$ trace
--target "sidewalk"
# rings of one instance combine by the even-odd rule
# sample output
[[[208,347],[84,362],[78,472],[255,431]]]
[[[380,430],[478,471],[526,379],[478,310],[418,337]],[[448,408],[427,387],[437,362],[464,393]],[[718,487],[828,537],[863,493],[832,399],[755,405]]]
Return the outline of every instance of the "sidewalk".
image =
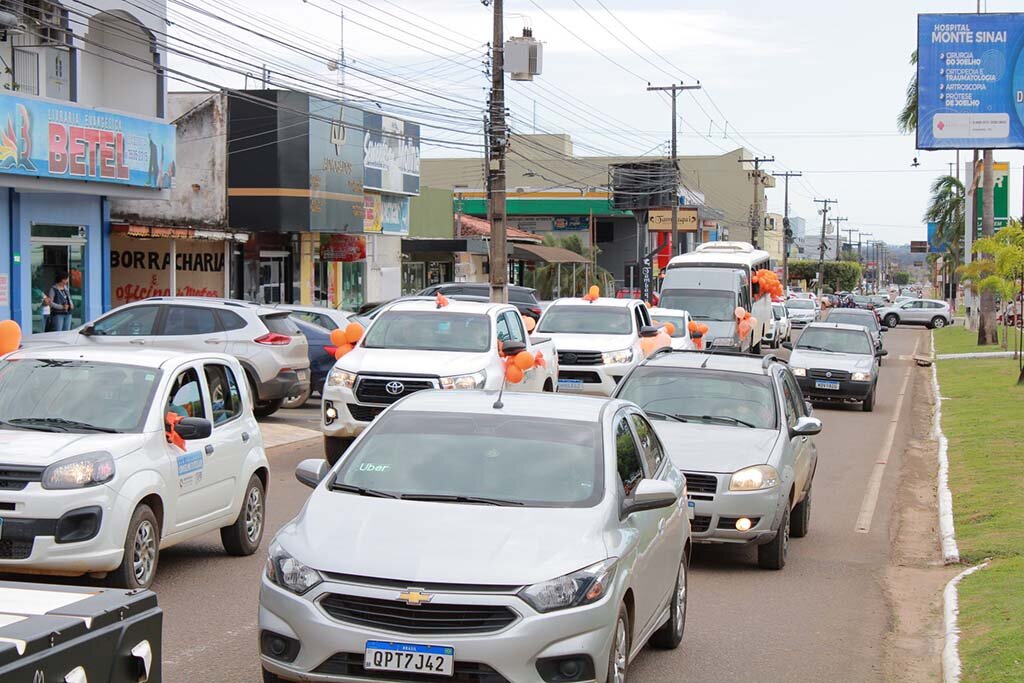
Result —
[[[302,409],[282,409],[270,416],[259,420],[261,430],[264,440],[266,449],[321,438],[319,409],[320,411],[320,399],[311,399]]]

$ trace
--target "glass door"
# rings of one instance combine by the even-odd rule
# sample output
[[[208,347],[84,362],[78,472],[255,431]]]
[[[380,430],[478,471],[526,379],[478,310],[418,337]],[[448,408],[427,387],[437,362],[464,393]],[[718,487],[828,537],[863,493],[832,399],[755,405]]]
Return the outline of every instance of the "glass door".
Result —
[[[365,262],[361,261],[343,263],[342,276],[342,309],[348,311],[356,311],[364,302],[364,290]]]
[[[285,286],[285,257],[281,256],[261,257],[259,275],[259,301],[263,303],[283,303]]]
[[[84,240],[32,238],[30,252],[32,332],[37,333],[47,331],[47,319],[44,314],[43,297],[47,296],[57,277],[64,274],[68,275],[70,296],[73,306],[71,324],[72,329],[82,325],[84,321],[85,297],[85,278],[84,274],[85,252]]]

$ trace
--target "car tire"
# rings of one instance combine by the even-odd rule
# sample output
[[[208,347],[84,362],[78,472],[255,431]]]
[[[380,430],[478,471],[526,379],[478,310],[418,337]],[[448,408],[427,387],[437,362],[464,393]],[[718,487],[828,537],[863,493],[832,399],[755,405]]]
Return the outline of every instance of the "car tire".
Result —
[[[809,531],[809,526],[811,514],[811,490],[809,487],[804,498],[793,510],[790,522],[790,534],[791,538],[802,538],[806,537]]]
[[[947,324],[946,319],[940,316],[935,316],[930,323],[930,327],[933,329],[939,329],[944,328]]]
[[[790,533],[790,510],[788,500],[775,538],[769,543],[757,546],[758,564],[762,569],[779,570],[784,568],[787,557]]]
[[[899,323],[899,317],[895,314],[888,314],[884,317],[883,321],[886,326],[891,329],[896,327]]]
[[[652,636],[650,642],[655,648],[668,650],[676,649],[682,641],[685,628],[686,612],[688,593],[687,563],[685,556],[680,563],[673,594],[674,598],[670,610],[670,616],[666,621]]]
[[[286,397],[283,401],[281,407],[288,409],[297,409],[303,407],[309,399],[312,392],[311,386],[304,391],[294,396]]]
[[[607,683],[626,683],[629,665],[629,654],[631,647],[631,636],[629,616],[625,604],[621,604],[619,609],[614,628],[612,641],[609,654],[608,669],[606,679]]]
[[[552,393],[554,392],[554,387],[552,381],[549,379],[545,381],[543,388],[543,392]]]
[[[228,554],[234,556],[250,556],[259,548],[264,533],[266,517],[266,504],[265,491],[262,481],[254,474],[250,479],[245,490],[241,508],[237,519],[231,526],[220,528],[220,534],[223,547]]]
[[[262,671],[262,683],[284,683],[282,679],[275,674],[263,668]]]
[[[333,467],[344,454],[348,448],[354,442],[354,437],[334,437],[324,436],[324,446],[325,458],[329,465]]]
[[[872,412],[874,408],[875,402],[875,398],[876,388],[877,387],[873,386],[868,394],[862,402],[862,410],[865,412]]]
[[[113,587],[132,590],[149,588],[152,584],[156,574],[159,556],[160,530],[158,521],[152,509],[143,503],[136,508],[129,522],[124,543],[124,552],[120,566],[108,575],[108,581]]]

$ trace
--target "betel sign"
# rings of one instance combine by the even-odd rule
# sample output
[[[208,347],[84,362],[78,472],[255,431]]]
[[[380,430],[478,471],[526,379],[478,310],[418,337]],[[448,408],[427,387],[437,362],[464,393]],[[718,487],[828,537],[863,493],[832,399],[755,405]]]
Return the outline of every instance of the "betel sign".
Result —
[[[81,107],[44,99],[0,93],[0,173],[43,178],[95,181],[158,189],[170,188],[175,172],[175,127],[169,124]]]
[[[1024,13],[998,14],[923,14],[918,16],[918,107],[917,148],[928,149],[1024,148]]]

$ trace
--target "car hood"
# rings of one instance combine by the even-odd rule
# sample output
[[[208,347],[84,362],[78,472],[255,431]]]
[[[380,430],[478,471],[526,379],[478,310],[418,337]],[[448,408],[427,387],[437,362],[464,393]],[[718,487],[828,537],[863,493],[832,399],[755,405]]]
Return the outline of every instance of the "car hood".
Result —
[[[870,372],[874,362],[872,357],[859,354],[851,354],[824,352],[809,350],[802,350],[798,348],[791,353],[789,361],[790,367],[811,368],[820,368],[842,370],[850,372]]]
[[[422,583],[446,583],[522,585],[553,579],[607,558],[607,551],[602,534],[600,508],[573,508],[565,509],[485,506],[372,498],[318,488],[297,518],[283,528],[276,539],[288,552],[307,565],[322,571]]]
[[[70,331],[38,333],[28,335],[22,339],[21,345],[23,348],[30,347],[58,345],[74,345],[80,342],[84,337],[76,330]]]
[[[817,316],[817,311],[812,309],[790,309],[788,318],[792,319],[796,318],[801,319],[813,318]]]
[[[488,352],[481,353],[390,349],[367,349],[358,347],[345,355],[336,365],[348,371],[363,374],[412,374],[438,376],[447,376],[477,372],[487,367],[491,358]]]
[[[9,464],[35,466],[47,466],[68,457],[98,451],[108,452],[116,459],[141,448],[147,439],[146,434],[124,434],[92,433],[88,434],[36,431],[0,428],[0,463]]]
[[[674,465],[680,470],[725,473],[734,472],[749,466],[767,463],[779,435],[776,430],[668,421],[657,421],[652,422]]]
[[[595,334],[549,333],[537,331],[538,335],[550,338],[557,350],[562,351],[566,350],[608,352],[620,350],[631,347],[634,340],[633,334],[613,335]]]

